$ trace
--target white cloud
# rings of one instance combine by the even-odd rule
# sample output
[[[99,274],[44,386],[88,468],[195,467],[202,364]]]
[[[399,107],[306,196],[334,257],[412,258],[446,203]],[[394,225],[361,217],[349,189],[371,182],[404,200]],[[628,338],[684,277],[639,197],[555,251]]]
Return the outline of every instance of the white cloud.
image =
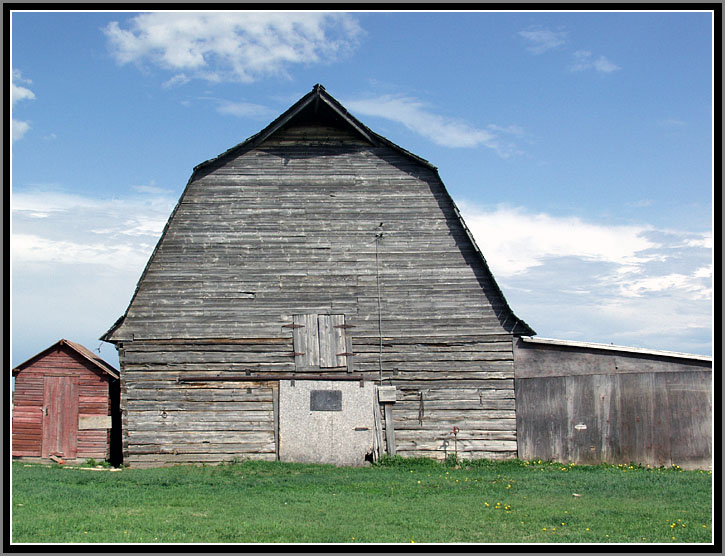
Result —
[[[78,341],[94,350],[99,345],[98,338],[123,314],[145,265],[176,202],[178,194],[152,185],[133,187],[134,192],[123,198],[106,199],[88,197],[50,189],[13,192],[11,199],[12,233],[10,238],[12,315],[12,356],[14,365],[21,362],[62,337]],[[117,356],[113,348],[104,343],[101,354],[110,363],[117,364]]]
[[[302,13],[282,12],[182,12],[178,13],[150,13],[139,15],[130,20],[128,29],[123,29],[118,22],[112,22],[104,29],[114,55],[120,64],[148,61],[165,69],[177,72],[165,85],[169,86],[185,82],[192,78],[200,78],[213,82],[228,81],[251,82],[267,76],[286,75],[285,70],[290,64],[308,64],[332,61],[355,48],[362,30],[351,15],[342,13],[306,12]]]
[[[39,262],[69,265],[89,264],[121,269],[126,269],[130,266],[143,268],[150,253],[139,252],[135,244],[128,242],[123,243],[115,242],[91,241],[79,242],[60,239],[52,239],[30,234],[21,234],[17,233],[12,236],[11,254],[14,264],[23,263],[35,263]]]
[[[643,262],[652,260],[652,255],[643,252],[658,246],[643,235],[649,228],[639,226],[605,226],[586,222],[576,217],[555,217],[543,213],[533,214],[519,208],[500,207],[492,211],[485,210],[468,203],[461,203],[461,210],[465,220],[479,243],[496,276],[506,277],[524,273],[533,267],[543,265],[547,259],[555,257],[575,257],[589,261],[614,263],[621,268],[630,269]]]
[[[528,42],[527,50],[532,53],[538,55],[563,45],[566,41],[566,32],[561,31],[557,32],[546,29],[538,29],[540,30],[520,31],[518,34]]]
[[[167,88],[179,85],[185,84],[191,81],[190,77],[183,73],[174,75],[174,76],[162,84],[162,86]]]
[[[595,59],[590,51],[583,50],[579,50],[573,53],[574,61],[570,68],[573,71],[584,71],[589,69],[593,69],[602,73],[610,73],[621,69],[620,67],[610,61],[602,55]]]
[[[671,290],[680,290],[690,294],[695,299],[710,299],[712,296],[712,287],[709,285],[712,274],[707,268],[703,274],[703,269],[696,269],[692,274],[688,275],[677,273],[673,273],[661,276],[652,276],[622,284],[620,285],[621,294],[626,297],[640,297],[646,294]]]
[[[533,213],[521,208],[499,207],[488,209],[469,203],[461,203],[460,207],[465,220],[505,295],[515,312],[543,336],[575,340],[593,341],[706,354],[711,352],[713,295],[712,247],[711,232],[699,233],[658,230],[650,226],[604,225],[570,217],[557,217],[542,213]]]
[[[689,239],[685,241],[685,245],[692,247],[700,247],[708,249],[713,249],[713,239],[712,235],[708,234],[704,234],[701,238]]]
[[[14,142],[22,138],[30,129],[30,125],[26,122],[12,119],[12,141]]]
[[[464,121],[436,114],[423,102],[411,97],[387,95],[359,100],[347,100],[342,103],[353,112],[371,116],[376,116],[400,123],[410,130],[442,146],[451,147],[477,147],[482,146],[493,150],[502,157],[507,157],[520,152],[513,143],[502,138],[502,134],[523,135],[523,130],[517,126],[500,127],[492,124],[483,129],[477,128]]]
[[[22,83],[29,84],[33,82],[28,79],[24,79],[20,71],[14,68],[12,71],[11,96],[11,106],[14,107],[16,103],[22,100],[30,100],[35,99],[34,93],[29,89],[17,83]],[[12,119],[12,143],[23,137],[30,129],[29,122]]]
[[[18,101],[26,99],[34,99],[35,97],[34,93],[30,90],[24,87],[16,85],[14,82],[12,85],[11,97],[12,95],[12,104],[15,105]]]
[[[257,104],[241,101],[237,102],[227,101],[221,101],[216,111],[223,115],[230,115],[243,118],[250,117],[257,118],[271,116],[275,115],[275,111],[265,106]]]
[[[162,230],[175,203],[175,199],[167,191],[151,186],[136,186],[141,193],[124,199],[96,199],[55,191],[42,190],[14,193],[11,200],[13,232],[11,238],[11,252],[14,265],[21,269],[23,263],[38,262],[68,265],[77,264],[91,264],[116,268],[138,267],[140,272]]]

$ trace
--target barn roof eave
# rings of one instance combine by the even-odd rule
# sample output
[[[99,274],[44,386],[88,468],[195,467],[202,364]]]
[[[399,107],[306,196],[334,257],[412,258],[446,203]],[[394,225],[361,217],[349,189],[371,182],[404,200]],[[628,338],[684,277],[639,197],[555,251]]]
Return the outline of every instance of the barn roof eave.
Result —
[[[114,323],[99,339],[99,340],[111,343],[115,343],[118,339],[113,339],[112,337],[114,333],[122,324],[125,318],[126,314],[126,313],[117,319]]]
[[[487,274],[493,286],[503,305],[505,315],[503,319],[504,326],[508,318],[513,319],[513,325],[510,332],[515,336],[535,336],[536,332],[524,321],[517,317],[509,305],[492,272],[481,250],[477,244],[473,235],[464,220],[454,200],[448,195],[453,206],[454,212],[464,230],[476,253],[480,259]],[[442,181],[439,177],[444,190],[448,193]]]
[[[15,375],[32,362],[50,351],[59,347],[66,346],[82,357],[87,360],[104,373],[116,379],[120,378],[117,370],[105,361],[80,344],[65,339],[61,339],[47,348],[34,355],[27,360],[12,369],[12,374]]]

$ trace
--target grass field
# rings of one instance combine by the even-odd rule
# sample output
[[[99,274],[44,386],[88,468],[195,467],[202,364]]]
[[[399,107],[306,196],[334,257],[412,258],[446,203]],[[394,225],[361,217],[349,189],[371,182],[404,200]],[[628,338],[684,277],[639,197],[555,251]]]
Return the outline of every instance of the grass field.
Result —
[[[647,469],[634,466],[583,466],[523,461],[442,463],[395,458],[382,465],[363,468],[338,468],[330,466],[265,462],[248,462],[216,466],[183,466],[153,469],[92,470],[14,463],[12,470],[12,543],[568,543],[712,543],[712,476],[710,471],[685,471],[674,468]]]

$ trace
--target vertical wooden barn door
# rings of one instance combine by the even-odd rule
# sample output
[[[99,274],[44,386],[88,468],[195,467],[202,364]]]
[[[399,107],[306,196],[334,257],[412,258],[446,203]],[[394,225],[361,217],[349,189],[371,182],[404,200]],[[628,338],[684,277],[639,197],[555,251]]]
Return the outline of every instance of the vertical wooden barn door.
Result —
[[[78,377],[66,376],[45,376],[44,381],[43,424],[41,457],[46,458],[54,455],[66,458],[75,458],[77,447],[78,413]]]

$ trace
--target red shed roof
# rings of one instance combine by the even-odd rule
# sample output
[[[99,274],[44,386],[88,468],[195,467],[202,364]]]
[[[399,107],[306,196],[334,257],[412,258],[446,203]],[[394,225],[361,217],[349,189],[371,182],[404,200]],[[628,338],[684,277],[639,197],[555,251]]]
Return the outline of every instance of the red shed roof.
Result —
[[[93,364],[103,372],[118,380],[119,372],[113,367],[87,348],[77,343],[62,339],[35,355],[19,365],[12,369],[12,374],[16,374],[36,359],[50,351],[59,347],[66,346]]]

